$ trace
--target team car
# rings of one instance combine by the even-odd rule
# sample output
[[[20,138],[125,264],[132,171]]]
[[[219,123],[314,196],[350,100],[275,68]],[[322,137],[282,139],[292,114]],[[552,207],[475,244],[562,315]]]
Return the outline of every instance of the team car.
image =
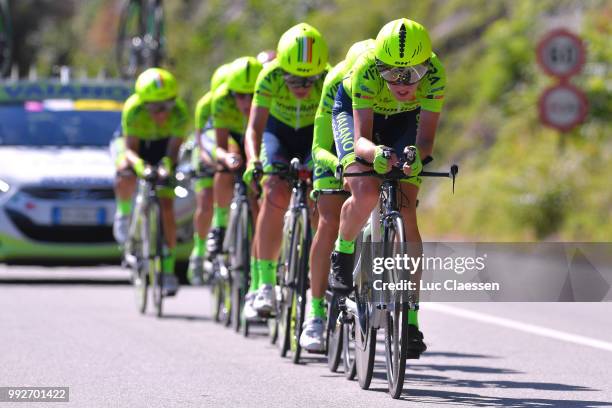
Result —
[[[121,255],[120,249],[113,239],[112,228],[115,205],[113,186],[115,169],[109,147],[116,142],[120,126],[122,105],[133,91],[132,84],[120,81],[94,81],[64,82],[50,80],[34,82],[17,81],[0,84],[0,262],[24,262],[40,260],[69,260],[118,261]],[[186,259],[190,250],[192,234],[191,218],[194,206],[194,198],[190,191],[179,183],[175,190],[177,195],[176,208],[179,244],[177,254],[177,259]]]

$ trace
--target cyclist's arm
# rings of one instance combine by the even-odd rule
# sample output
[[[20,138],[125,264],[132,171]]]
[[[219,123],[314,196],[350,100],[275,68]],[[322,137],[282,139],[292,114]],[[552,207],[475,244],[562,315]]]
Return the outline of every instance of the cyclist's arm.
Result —
[[[373,117],[374,119],[373,109],[369,108],[365,109],[353,109],[353,113],[355,134],[355,152],[357,156],[362,158],[371,163],[374,162],[376,145],[372,141]]]
[[[230,133],[227,128],[216,128],[215,131],[216,145],[216,149],[217,157],[218,161],[225,163],[227,166],[228,148],[228,144]]]
[[[183,138],[179,137],[170,137],[169,140],[167,147],[166,156],[170,158],[173,164],[176,165],[176,164],[178,160],[178,156],[179,150],[183,142]]]
[[[334,143],[333,134],[330,123],[331,121],[331,116],[325,114],[317,115],[315,118],[313,143],[312,146],[312,153],[314,160],[318,165],[326,168],[334,172],[339,162],[338,158],[331,152]]]
[[[424,158],[432,155],[435,136],[440,113],[423,110],[420,113],[416,139],[416,145],[420,153],[420,157]]]
[[[126,135],[125,138],[125,148],[126,148],[125,152],[126,158],[130,166],[133,167],[136,163],[140,161],[139,150],[140,139],[138,137]]]
[[[250,115],[245,137],[245,148],[247,157],[247,161],[258,161],[262,137],[269,115],[269,109],[265,107],[252,105]]]

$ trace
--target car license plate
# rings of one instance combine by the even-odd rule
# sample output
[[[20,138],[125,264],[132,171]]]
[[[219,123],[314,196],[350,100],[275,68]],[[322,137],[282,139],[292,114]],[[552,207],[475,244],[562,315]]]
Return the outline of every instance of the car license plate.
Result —
[[[52,211],[52,221],[54,225],[104,225],[106,222],[106,212],[104,208],[90,207],[55,207]]]

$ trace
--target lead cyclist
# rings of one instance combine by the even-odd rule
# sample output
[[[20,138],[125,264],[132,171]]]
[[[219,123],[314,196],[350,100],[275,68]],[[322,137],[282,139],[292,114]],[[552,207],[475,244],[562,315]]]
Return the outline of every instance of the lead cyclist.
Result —
[[[446,79],[442,64],[432,51],[431,42],[427,31],[421,24],[405,18],[387,23],[378,33],[374,49],[361,55],[338,90],[332,114],[335,143],[339,158],[345,169],[345,173],[367,171],[373,169],[380,174],[386,174],[398,161],[398,157],[407,145],[416,145],[417,151],[416,160],[411,166],[405,165],[403,169],[406,175],[418,175],[422,168],[421,157],[431,156],[439,117],[442,106]],[[332,256],[332,270],[330,276],[330,286],[336,293],[347,294],[353,289],[352,271],[354,263],[355,239],[378,203],[380,180],[372,177],[353,177],[345,179],[352,195],[346,200],[341,211],[339,233]],[[411,256],[420,256],[422,252],[422,241],[417,225],[416,204],[421,178],[415,177],[401,181],[399,202]],[[411,355],[419,355],[427,349],[418,325],[418,291],[414,307],[409,310],[408,347]],[[385,150],[392,150],[391,159],[386,158]],[[419,282],[422,273],[420,269],[414,275]]]

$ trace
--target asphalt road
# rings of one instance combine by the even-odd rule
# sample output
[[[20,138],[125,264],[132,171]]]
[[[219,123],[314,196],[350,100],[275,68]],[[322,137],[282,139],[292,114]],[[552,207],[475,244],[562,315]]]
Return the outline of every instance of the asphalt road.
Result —
[[[137,313],[132,290],[125,282],[126,274],[119,269],[110,267],[64,268],[0,266],[0,386],[70,386],[70,402],[56,404],[82,407],[123,406],[135,407],[270,406],[423,407],[454,406],[547,408],[552,407],[612,407],[612,303],[468,303],[424,304],[419,318],[430,350],[418,361],[410,360],[405,387],[401,400],[392,400],[386,392],[383,348],[379,346],[379,362],[370,391],[361,390],[356,382],[348,382],[341,373],[330,373],[322,356],[306,355],[304,364],[296,365],[279,357],[276,347],[269,344],[264,326],[257,328],[251,338],[244,338],[211,321],[209,293],[206,288],[183,288],[178,297],[165,302],[166,318],[158,319],[151,314],[142,316]],[[28,404],[12,404],[22,408]]]

